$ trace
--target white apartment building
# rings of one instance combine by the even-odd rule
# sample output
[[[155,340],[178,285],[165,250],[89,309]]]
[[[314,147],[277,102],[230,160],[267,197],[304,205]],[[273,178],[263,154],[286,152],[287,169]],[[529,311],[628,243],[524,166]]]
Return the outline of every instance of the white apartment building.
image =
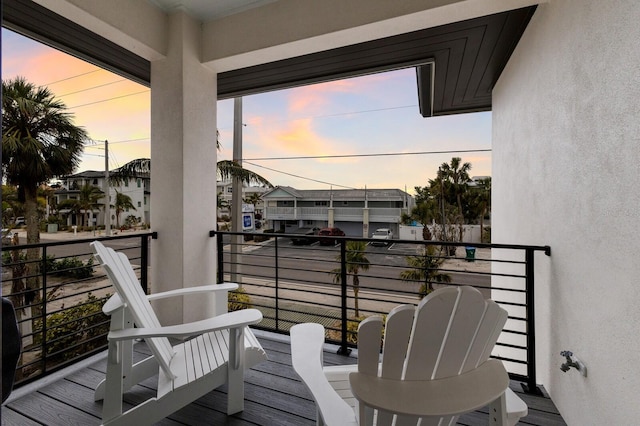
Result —
[[[395,189],[375,189],[301,190],[286,186],[278,186],[263,195],[265,206],[265,214],[266,226],[273,229],[277,232],[284,232],[293,231],[299,228],[310,228],[337,227],[343,230],[346,235],[368,237],[376,228],[390,228],[397,236],[399,231],[399,225],[402,213],[409,213],[413,207],[415,202],[411,195],[401,190]]]
[[[140,174],[139,176],[126,180],[115,186],[109,186],[110,219],[111,227],[115,229],[117,221],[115,207],[116,193],[121,193],[130,197],[135,210],[129,209],[120,214],[119,223],[123,224],[128,216],[133,215],[141,225],[150,223],[150,177],[146,174]],[[65,200],[70,199],[79,199],[82,186],[91,185],[104,190],[104,171],[86,171],[78,173],[61,178],[62,187],[54,192],[57,206]],[[82,225],[84,212],[75,214],[69,209],[62,209],[58,211],[66,218],[67,226]],[[95,221],[96,226],[104,225],[104,208],[95,208],[91,216]],[[99,203],[105,203],[102,198]]]

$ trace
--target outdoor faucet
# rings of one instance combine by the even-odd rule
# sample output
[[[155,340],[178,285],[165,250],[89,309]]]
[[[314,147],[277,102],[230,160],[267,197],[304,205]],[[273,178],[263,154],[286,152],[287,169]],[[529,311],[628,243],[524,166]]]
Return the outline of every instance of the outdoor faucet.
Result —
[[[565,372],[569,371],[571,367],[577,369],[582,375],[586,377],[587,373],[587,369],[585,365],[576,357],[575,357],[571,351],[561,351],[560,354],[566,358],[566,362],[563,363],[560,367],[561,371]]]

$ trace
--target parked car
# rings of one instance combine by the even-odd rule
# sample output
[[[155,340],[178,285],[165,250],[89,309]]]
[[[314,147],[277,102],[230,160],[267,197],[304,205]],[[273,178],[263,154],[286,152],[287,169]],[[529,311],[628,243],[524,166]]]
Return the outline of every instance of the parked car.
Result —
[[[320,228],[301,228],[294,232],[296,235],[291,238],[292,244],[297,245],[308,245],[318,241],[317,238],[312,238],[313,236],[318,235]]]
[[[24,217],[16,217],[15,221],[14,222],[15,226],[22,226],[26,225],[26,222]]]
[[[377,241],[371,241],[371,245],[383,245],[385,246],[390,244],[393,237],[393,234],[391,230],[387,228],[380,228],[375,231],[372,236],[373,239]]]
[[[341,229],[337,228],[322,228],[318,233],[318,240],[321,245],[334,245],[338,242],[336,239],[331,237],[345,236],[345,233]]]

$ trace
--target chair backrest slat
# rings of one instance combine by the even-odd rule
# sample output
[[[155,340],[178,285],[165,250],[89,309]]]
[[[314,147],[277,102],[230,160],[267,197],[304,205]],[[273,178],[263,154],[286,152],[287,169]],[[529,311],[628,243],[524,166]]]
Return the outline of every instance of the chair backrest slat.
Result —
[[[454,376],[460,374],[468,353],[473,345],[478,327],[481,323],[485,308],[484,298],[480,292],[459,291],[455,298],[451,293],[448,303],[453,305],[449,329],[441,347],[441,352],[439,361],[434,372],[433,378],[436,379]],[[414,332],[420,332],[419,329]]]
[[[413,324],[415,311],[415,306],[411,305],[401,305],[394,308],[387,317],[383,352],[385,355],[382,361],[382,370],[380,376],[384,378],[393,379],[401,379],[402,377],[406,354]]]
[[[155,328],[160,327],[160,323],[142,288],[127,256],[123,253],[119,253],[95,240],[92,245],[111,282],[131,313],[136,325],[142,328]],[[151,338],[146,340],[149,347],[163,370],[170,377],[174,377],[169,366],[174,353],[168,338]]]

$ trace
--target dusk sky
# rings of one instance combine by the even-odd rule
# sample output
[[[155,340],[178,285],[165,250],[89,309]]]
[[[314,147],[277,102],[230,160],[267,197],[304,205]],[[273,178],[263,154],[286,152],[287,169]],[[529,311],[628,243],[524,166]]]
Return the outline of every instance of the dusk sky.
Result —
[[[491,112],[424,118],[418,113],[415,69],[407,69],[250,96],[243,98],[243,150],[244,166],[260,174],[276,185],[288,185],[299,189],[358,188],[406,188],[412,194],[414,186],[424,186],[435,174],[439,165],[457,155],[472,165],[471,176],[491,176],[491,152],[399,155],[341,158],[280,159],[284,157],[414,153],[441,151],[486,150],[491,148]],[[2,77],[5,81],[21,75],[34,84],[46,86],[67,105],[75,117],[75,123],[85,128],[96,144],[86,146],[83,161],[78,170],[104,170],[104,145],[100,141],[109,140],[110,168],[116,168],[133,159],[150,156],[150,89],[2,28]],[[218,101],[218,125],[222,148],[217,159],[231,159],[233,147],[233,100]]]

